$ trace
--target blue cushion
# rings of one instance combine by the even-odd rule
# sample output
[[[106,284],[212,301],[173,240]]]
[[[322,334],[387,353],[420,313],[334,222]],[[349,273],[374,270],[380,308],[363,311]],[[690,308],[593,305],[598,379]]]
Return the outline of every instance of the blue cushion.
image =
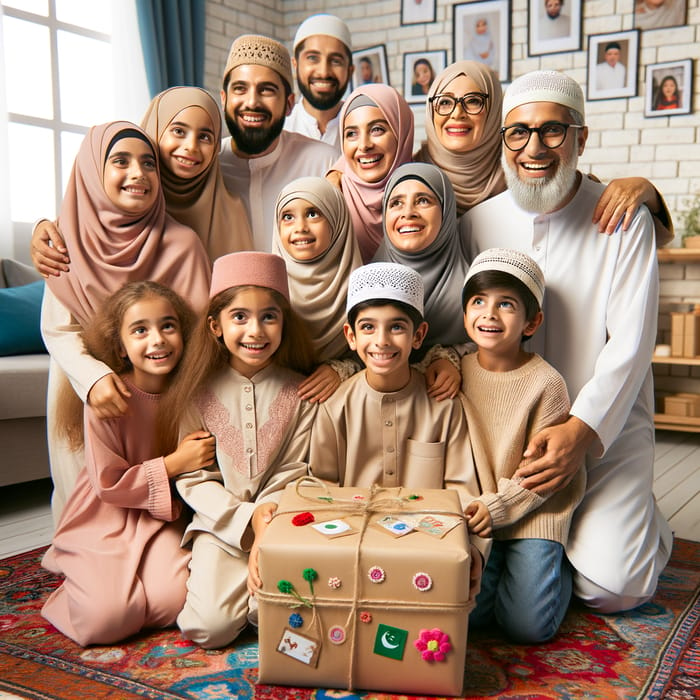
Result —
[[[35,282],[21,286],[0,289],[0,356],[29,354],[46,352],[40,331],[40,322],[41,308],[44,286],[44,281],[40,280]]]

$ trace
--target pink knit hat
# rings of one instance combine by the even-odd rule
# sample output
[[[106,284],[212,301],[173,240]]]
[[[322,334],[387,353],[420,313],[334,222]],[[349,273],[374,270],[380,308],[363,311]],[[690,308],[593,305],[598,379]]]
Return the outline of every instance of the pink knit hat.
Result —
[[[231,253],[214,260],[210,290],[210,299],[225,290],[234,287],[251,285],[275,290],[280,293],[288,302],[290,298],[286,266],[283,259],[277,255],[261,252],[246,251]]]

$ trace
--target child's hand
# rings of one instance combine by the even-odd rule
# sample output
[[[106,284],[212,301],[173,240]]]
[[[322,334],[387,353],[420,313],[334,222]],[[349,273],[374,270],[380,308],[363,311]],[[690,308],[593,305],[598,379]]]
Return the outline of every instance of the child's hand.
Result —
[[[490,537],[492,532],[492,520],[490,514],[486,505],[479,501],[474,501],[465,509],[465,514],[467,518],[467,524],[469,532],[481,537]]]
[[[166,469],[169,477],[172,478],[186,472],[194,471],[214,464],[216,449],[216,440],[212,434],[204,430],[199,430],[185,436],[175,451],[164,458]]]
[[[63,272],[69,271],[70,259],[63,239],[54,223],[43,218],[36,226],[32,234],[30,245],[31,258],[35,268],[45,277],[58,276]]]
[[[267,526],[271,521],[277,509],[277,504],[273,502],[266,502],[257,506],[251,518],[251,526],[255,535],[255,539],[258,540],[264,532]]]
[[[461,374],[453,364],[448,360],[443,357],[432,362],[426,370],[425,375],[428,391],[428,395],[438,401],[454,398],[459,390],[461,383]]]
[[[330,365],[322,364],[306,379],[299,386],[297,394],[300,399],[307,400],[312,403],[320,403],[328,399],[337,389],[341,382],[339,375]]]
[[[102,419],[117,418],[126,414],[128,407],[125,399],[131,397],[131,393],[121,378],[113,372],[102,377],[93,384],[87,395],[87,404],[93,408],[97,416]]]

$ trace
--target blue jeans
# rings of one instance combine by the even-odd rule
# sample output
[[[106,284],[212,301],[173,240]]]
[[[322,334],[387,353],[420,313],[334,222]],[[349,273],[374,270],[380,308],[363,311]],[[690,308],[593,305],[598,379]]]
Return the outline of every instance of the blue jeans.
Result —
[[[481,589],[476,599],[476,606],[470,617],[470,626],[479,628],[496,622],[510,638],[519,643],[540,643],[551,639],[556,633],[567,610],[572,591],[572,577],[570,565],[565,557],[563,546],[557,542],[541,539],[515,539],[502,541],[494,541],[490,555],[482,577]]]

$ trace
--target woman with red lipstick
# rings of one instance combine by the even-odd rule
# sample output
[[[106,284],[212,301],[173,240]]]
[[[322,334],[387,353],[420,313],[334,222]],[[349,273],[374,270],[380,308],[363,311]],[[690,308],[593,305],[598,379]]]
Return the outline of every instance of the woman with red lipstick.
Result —
[[[53,514],[56,520],[82,466],[82,454],[71,449],[65,437],[56,430],[59,394],[70,391],[66,377],[81,400],[89,405],[99,418],[115,418],[126,412],[129,389],[110,367],[87,354],[79,333],[107,297],[127,282],[151,279],[166,285],[188,300],[195,310],[201,310],[207,302],[210,267],[208,256],[195,232],[167,216],[154,144],[140,128],[128,122],[119,121],[92,127],[80,147],[61,206],[58,221],[71,261],[70,271],[48,278],[42,307],[41,326],[43,338],[51,357],[47,406],[50,465],[54,483]]]
[[[340,124],[343,155],[335,164],[327,177],[342,190],[350,212],[356,237],[364,263],[371,260],[382,239],[382,199],[385,186],[391,173],[400,165],[411,160],[414,132],[414,118],[410,107],[403,97],[393,88],[384,84],[360,85],[345,102],[340,114]]]

